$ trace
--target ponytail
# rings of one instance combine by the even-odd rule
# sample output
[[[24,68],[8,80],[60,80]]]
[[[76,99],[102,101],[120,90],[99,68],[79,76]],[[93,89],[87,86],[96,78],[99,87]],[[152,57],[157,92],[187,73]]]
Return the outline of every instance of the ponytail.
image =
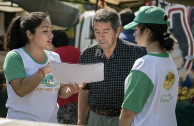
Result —
[[[166,51],[170,51],[174,49],[173,48],[174,43],[173,39],[169,37],[171,35],[169,34],[165,34],[167,35],[163,36],[161,42],[160,40],[160,44]]]
[[[25,45],[25,41],[24,43],[21,39],[20,26],[21,19],[22,17],[20,16],[18,16],[14,18],[8,28],[7,32],[5,36],[4,45],[5,50],[9,50],[8,51],[22,47]]]
[[[9,51],[15,49],[20,48],[24,46],[28,43],[30,43],[30,42],[26,34],[27,29],[28,30],[33,34],[35,34],[35,32],[36,28],[40,26],[43,20],[47,18],[47,17],[50,18],[50,17],[47,13],[41,12],[32,12],[22,18],[21,16],[15,17],[12,21],[8,28],[5,38],[4,43],[4,48]]]

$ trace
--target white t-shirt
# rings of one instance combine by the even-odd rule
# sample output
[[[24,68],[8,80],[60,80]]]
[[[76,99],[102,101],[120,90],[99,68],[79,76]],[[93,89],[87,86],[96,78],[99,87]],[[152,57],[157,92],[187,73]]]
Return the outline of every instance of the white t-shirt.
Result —
[[[7,78],[6,73],[5,74],[7,83],[8,99],[6,105],[8,109],[7,118],[13,119],[28,120],[33,121],[48,122],[52,122],[57,123],[57,110],[58,112],[57,98],[60,85],[58,82],[53,82],[53,77],[51,73],[47,74],[42,80],[38,87],[28,94],[23,97],[18,97],[20,96],[16,95],[10,84],[8,82],[13,79],[16,78],[23,78],[28,77],[32,75],[36,72],[38,71],[38,69],[48,64],[48,62],[61,62],[59,55],[57,53],[45,50],[46,58],[45,62],[43,63],[39,63],[34,59],[30,56],[30,54],[24,49],[26,48],[20,48],[14,50],[10,52],[12,56],[10,57],[14,57],[14,55],[19,56],[21,57],[17,59],[16,64],[20,64],[20,68],[15,69],[12,69],[14,73],[18,72],[16,70],[18,69],[19,72],[17,76],[9,73]],[[14,67],[14,65],[8,65],[12,63],[7,62],[6,66],[10,66]],[[21,73],[25,73],[24,77]],[[24,69],[24,72],[22,71],[19,70]],[[9,58],[5,59],[9,61]],[[16,67],[19,65],[15,66]]]
[[[134,119],[131,126],[177,126],[175,111],[177,99],[178,91],[178,84],[179,78],[178,74],[177,69],[172,59],[168,53],[164,53],[158,54],[149,53],[141,58],[137,59],[130,73],[125,81],[125,92],[124,101],[121,107],[130,110],[136,112]]]

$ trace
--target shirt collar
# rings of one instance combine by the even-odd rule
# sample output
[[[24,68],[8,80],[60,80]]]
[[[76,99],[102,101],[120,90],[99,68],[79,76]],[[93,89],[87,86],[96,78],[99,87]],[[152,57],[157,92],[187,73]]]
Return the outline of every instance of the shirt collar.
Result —
[[[120,50],[121,52],[121,47],[122,43],[120,39],[118,39],[117,42],[117,44],[113,52],[113,53],[110,58],[114,58],[118,53],[119,55]],[[103,52],[102,48],[98,45],[97,44],[96,53],[95,51],[95,56],[98,57],[105,58],[104,52]]]

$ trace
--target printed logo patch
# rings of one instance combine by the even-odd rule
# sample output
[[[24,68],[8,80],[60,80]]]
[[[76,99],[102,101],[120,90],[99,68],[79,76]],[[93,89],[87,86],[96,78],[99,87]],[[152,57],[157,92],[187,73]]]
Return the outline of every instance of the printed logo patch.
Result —
[[[58,82],[54,82],[53,77],[51,73],[50,73],[46,75],[45,78],[42,79],[41,84],[42,84],[48,87],[56,87],[59,83]]]
[[[167,76],[166,74],[166,78],[164,82],[163,87],[168,90],[172,87],[175,81],[175,74],[171,72],[168,72]]]

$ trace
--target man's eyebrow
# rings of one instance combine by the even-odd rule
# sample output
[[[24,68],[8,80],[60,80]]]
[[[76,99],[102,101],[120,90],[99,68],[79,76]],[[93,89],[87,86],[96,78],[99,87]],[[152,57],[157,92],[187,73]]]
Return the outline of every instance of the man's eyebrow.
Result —
[[[108,28],[104,29],[102,30],[111,30]]]
[[[111,30],[108,28],[104,28],[106,29],[102,29],[105,30]],[[95,31],[99,29],[94,29]]]
[[[43,26],[40,28],[44,28],[44,27],[48,28],[48,26]]]

